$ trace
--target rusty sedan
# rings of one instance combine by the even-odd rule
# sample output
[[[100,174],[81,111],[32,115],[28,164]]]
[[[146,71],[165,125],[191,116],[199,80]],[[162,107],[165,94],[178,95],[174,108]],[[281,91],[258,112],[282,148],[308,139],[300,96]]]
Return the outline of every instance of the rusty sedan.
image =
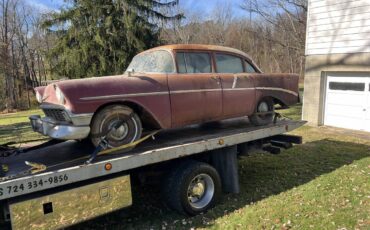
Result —
[[[238,50],[226,47],[206,45],[168,45],[154,48],[143,52],[134,57],[126,72],[122,75],[73,80],[60,81],[38,89],[37,99],[41,103],[40,107],[45,113],[45,117],[31,116],[30,118],[33,130],[55,139],[74,140],[89,139],[97,147],[104,136],[110,148],[133,142],[141,137],[143,129],[166,129],[207,122],[239,117],[248,116],[252,124],[259,125],[266,125],[273,121],[275,105],[285,108],[298,102],[298,75],[290,74],[264,74],[247,54]]]

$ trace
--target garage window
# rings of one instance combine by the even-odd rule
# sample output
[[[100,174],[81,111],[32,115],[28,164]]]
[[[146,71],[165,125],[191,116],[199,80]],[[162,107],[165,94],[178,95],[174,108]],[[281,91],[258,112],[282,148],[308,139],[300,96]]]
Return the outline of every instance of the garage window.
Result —
[[[365,89],[365,85],[364,83],[360,83],[344,82],[330,82],[329,85],[329,89],[332,90],[350,91],[364,91]]]

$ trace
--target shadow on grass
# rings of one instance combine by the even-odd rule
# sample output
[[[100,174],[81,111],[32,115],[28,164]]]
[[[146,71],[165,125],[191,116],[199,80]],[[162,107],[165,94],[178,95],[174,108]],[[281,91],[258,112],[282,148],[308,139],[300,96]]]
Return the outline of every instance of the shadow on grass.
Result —
[[[176,214],[171,210],[164,207],[160,200],[160,189],[158,185],[148,185],[143,187],[137,186],[133,187],[134,205],[129,209],[116,212],[70,228],[75,229],[162,229],[162,226],[166,226],[166,229],[176,229],[181,228],[188,229],[191,227],[205,227],[211,225],[214,220],[228,213],[245,206],[253,202],[257,202],[270,196],[275,195],[306,183],[323,174],[329,173],[345,165],[351,164],[354,161],[370,156],[368,145],[357,144],[348,142],[342,142],[326,139],[318,141],[304,144],[285,151],[281,155],[257,154],[247,157],[243,157],[239,162],[241,193],[237,195],[225,195],[222,199],[219,205],[207,213],[196,217],[189,218]],[[188,224],[183,225],[182,220],[184,219]]]
[[[14,141],[16,142],[23,141],[34,138],[39,136],[37,133],[33,132],[33,131],[29,122],[21,122],[23,123],[19,123],[8,125],[1,125],[0,128],[0,144],[3,144],[7,142]]]
[[[241,158],[239,162],[239,168],[241,189],[241,193],[237,195],[225,195],[220,202],[220,204],[205,214],[194,217],[188,218],[177,214],[173,211],[168,209],[162,204],[161,199],[160,186],[156,184],[141,186],[137,185],[133,186],[133,199],[134,205],[130,208],[112,213],[69,228],[72,229],[160,229],[164,226],[168,229],[188,229],[192,227],[204,227],[211,226],[216,219],[245,206],[264,199],[270,196],[278,194],[309,182],[319,176],[325,174],[329,173],[345,165],[351,164],[354,161],[370,156],[368,145],[357,144],[349,142],[336,141],[327,139],[308,143],[296,146],[288,150],[284,151],[279,155],[261,154],[255,154],[251,156]]]

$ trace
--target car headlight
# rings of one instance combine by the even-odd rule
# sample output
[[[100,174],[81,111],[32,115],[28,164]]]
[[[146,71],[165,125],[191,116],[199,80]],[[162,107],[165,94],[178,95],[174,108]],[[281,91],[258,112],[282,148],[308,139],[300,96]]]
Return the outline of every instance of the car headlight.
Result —
[[[63,93],[62,92],[59,87],[55,86],[55,89],[56,97],[60,104],[65,104],[65,97]]]
[[[42,103],[42,98],[41,94],[37,91],[36,92],[36,101],[37,99],[38,103]]]

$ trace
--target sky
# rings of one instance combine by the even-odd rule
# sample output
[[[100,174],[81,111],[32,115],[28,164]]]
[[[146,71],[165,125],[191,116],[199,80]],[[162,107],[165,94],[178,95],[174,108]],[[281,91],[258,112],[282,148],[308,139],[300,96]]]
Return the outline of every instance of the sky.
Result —
[[[236,15],[234,16],[240,16],[246,13],[239,7],[243,0],[179,0],[180,4],[180,7],[190,11],[203,12],[207,15],[215,8],[225,6],[225,3],[229,3],[233,9]],[[63,0],[25,0],[28,4],[37,8],[42,12],[53,10],[57,10],[65,4]]]
[[[217,7],[224,7],[226,3],[230,4],[234,12],[238,15],[245,14],[245,10],[244,12],[240,7],[240,6],[243,2],[243,0],[179,0],[180,2],[180,6],[188,10],[192,10],[204,12],[208,14],[214,9]]]

